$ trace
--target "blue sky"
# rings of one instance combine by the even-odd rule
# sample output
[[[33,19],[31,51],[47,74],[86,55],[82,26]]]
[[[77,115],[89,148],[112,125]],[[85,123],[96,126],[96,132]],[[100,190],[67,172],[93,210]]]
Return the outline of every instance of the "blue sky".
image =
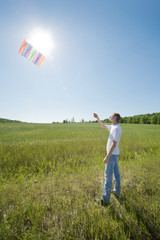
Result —
[[[0,117],[30,122],[34,122],[47,123],[55,121],[62,121],[65,119],[71,120],[74,116],[74,121],[89,120],[93,120],[93,112],[98,113],[101,119],[108,118],[112,112],[119,112],[123,117],[160,111],[160,20],[160,1],[158,0],[85,0],[31,0],[0,0],[0,26],[1,36],[0,41],[1,47],[0,70]],[[36,28],[40,28],[47,29],[51,32],[54,43],[54,49],[52,52],[52,57],[48,57],[41,67],[36,66],[18,54],[19,47],[24,39],[28,38],[29,32]]]

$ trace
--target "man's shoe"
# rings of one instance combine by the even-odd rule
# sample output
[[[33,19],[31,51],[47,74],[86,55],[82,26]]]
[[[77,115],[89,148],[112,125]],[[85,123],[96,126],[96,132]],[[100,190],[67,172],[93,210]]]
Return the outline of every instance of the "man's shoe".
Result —
[[[116,198],[119,198],[120,195],[116,195],[118,194],[116,192],[112,190],[112,192]]]
[[[106,203],[105,200],[104,202],[102,198],[101,200],[101,206],[104,206],[105,207],[109,205],[109,203]]]

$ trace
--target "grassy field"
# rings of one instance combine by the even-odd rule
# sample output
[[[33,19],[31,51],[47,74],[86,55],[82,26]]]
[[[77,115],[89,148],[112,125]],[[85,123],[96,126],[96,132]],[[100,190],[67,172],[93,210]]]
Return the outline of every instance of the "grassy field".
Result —
[[[110,205],[105,208],[96,203],[95,199],[101,197],[102,190],[104,182],[104,168],[103,159],[106,153],[105,151],[108,134],[107,130],[101,129],[98,125],[93,123],[51,124],[4,123],[0,125],[0,239],[8,240],[13,239],[29,239],[33,240],[42,239],[104,239],[120,239],[124,240],[135,239],[160,239],[160,125],[122,125],[123,134],[121,139],[120,148],[121,152],[119,160],[119,166],[121,175],[122,191],[121,196],[118,200],[112,194]]]

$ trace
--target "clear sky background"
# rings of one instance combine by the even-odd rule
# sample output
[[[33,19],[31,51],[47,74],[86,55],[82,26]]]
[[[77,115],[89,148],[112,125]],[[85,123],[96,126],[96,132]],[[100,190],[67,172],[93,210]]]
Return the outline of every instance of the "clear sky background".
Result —
[[[160,111],[160,0],[26,0],[0,0],[0,44],[1,48],[0,67],[0,117],[19,120],[29,122],[35,122],[46,123],[56,121],[70,120],[74,117],[74,121],[89,120],[93,120],[93,112],[98,113],[101,119],[108,118],[112,112],[119,112],[123,117]],[[51,31],[54,44],[54,48],[52,52],[52,56],[47,58],[42,66],[38,67],[17,53],[23,40],[28,37],[31,31],[37,27]]]

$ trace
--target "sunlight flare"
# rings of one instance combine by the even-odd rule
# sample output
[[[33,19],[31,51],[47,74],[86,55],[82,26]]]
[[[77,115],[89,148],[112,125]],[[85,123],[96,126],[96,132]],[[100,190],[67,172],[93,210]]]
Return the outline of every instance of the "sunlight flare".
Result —
[[[29,35],[29,40],[33,46],[37,49],[43,54],[47,57],[47,56],[51,56],[52,55],[52,51],[54,47],[54,43],[52,37],[51,31],[40,28],[36,28],[34,29],[33,29]]]

